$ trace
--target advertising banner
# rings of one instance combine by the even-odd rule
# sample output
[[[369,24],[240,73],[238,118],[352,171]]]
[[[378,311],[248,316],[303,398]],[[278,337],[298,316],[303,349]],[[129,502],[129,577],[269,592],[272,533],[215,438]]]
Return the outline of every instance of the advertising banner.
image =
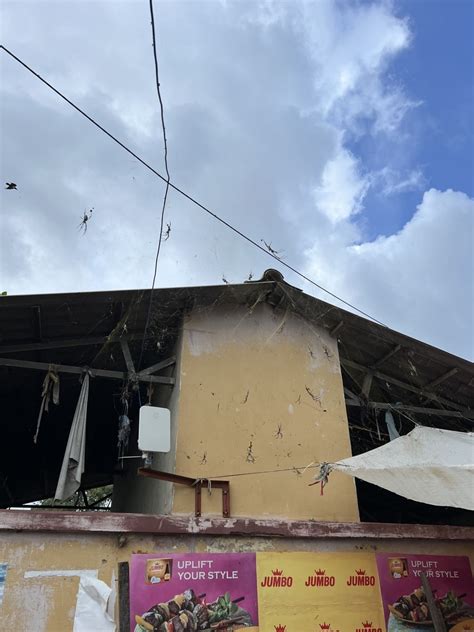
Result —
[[[382,632],[384,626],[375,558],[372,553],[257,553],[257,578],[260,630],[276,632]]]
[[[130,566],[130,607],[132,632],[152,631],[157,632],[193,632],[199,630],[222,630],[243,628],[247,630],[258,630],[258,616],[256,582],[256,562],[254,553],[192,554],[157,554],[133,554]]]
[[[362,552],[315,553],[307,552],[260,552],[256,553],[185,554],[152,553],[132,555],[130,567],[130,596],[131,632],[273,632],[433,632],[433,626],[421,584],[420,572],[425,572],[451,632],[474,632],[474,590],[469,559],[465,557],[414,555]]]
[[[447,628],[459,632],[474,631],[474,589],[469,559],[461,556],[447,556],[388,554],[376,554],[378,571],[386,623],[388,632],[413,632],[419,631],[430,632],[434,629],[423,589],[420,574],[425,573],[447,624]]]

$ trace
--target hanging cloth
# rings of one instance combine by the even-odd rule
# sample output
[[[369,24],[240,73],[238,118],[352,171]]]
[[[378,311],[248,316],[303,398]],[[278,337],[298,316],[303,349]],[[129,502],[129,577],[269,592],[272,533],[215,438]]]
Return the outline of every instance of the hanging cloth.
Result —
[[[390,441],[392,441],[395,439],[400,437],[400,435],[396,428],[394,419],[392,413],[388,410],[385,414],[385,421]]]
[[[418,426],[408,434],[394,439],[382,446],[362,454],[331,464],[333,470],[338,470],[388,490],[403,497],[419,502],[437,506],[453,507],[474,510],[474,433],[443,430],[429,427]]]
[[[70,431],[55,495],[55,500],[65,500],[72,496],[80,487],[82,474],[84,470],[85,452],[86,430],[87,410],[89,391],[89,375],[87,372],[84,377],[79,397]]]
[[[44,412],[49,412],[49,405],[51,398],[55,405],[59,405],[59,396],[60,386],[59,377],[54,368],[50,365],[46,376],[43,382],[41,395],[42,399],[38,417],[36,431],[33,440],[35,444],[37,443],[42,417]]]

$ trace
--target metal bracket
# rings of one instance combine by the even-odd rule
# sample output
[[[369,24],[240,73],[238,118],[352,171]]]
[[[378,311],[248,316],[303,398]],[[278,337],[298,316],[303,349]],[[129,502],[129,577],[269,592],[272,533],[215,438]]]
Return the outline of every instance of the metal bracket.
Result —
[[[230,485],[229,481],[219,480],[212,480],[204,478],[194,478],[170,473],[156,470],[149,468],[138,468],[139,475],[156,479],[184,485],[188,487],[193,487],[195,491],[195,516],[199,518],[202,514],[201,498],[203,486],[222,490],[222,513],[223,517],[230,517]]]

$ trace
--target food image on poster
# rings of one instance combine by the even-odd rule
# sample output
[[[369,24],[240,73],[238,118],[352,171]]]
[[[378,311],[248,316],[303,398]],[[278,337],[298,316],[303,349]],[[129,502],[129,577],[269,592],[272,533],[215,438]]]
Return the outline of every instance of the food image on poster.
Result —
[[[206,554],[182,554],[154,553],[132,555],[130,566],[130,596],[131,632],[208,632],[216,630],[217,632],[258,631],[258,618],[255,553]]]
[[[448,629],[454,632],[474,631],[474,589],[470,563],[468,557],[391,554],[377,554],[377,563],[386,623],[388,632],[414,632],[418,631],[429,632],[434,629],[421,579],[421,572],[425,573]]]

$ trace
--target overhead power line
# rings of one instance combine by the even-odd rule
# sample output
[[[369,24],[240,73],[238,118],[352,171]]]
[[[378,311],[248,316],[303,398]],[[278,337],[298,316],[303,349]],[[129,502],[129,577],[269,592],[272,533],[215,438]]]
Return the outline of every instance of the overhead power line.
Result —
[[[160,111],[162,131],[164,147],[164,162],[166,174],[166,185],[163,198],[160,221],[160,226],[156,251],[153,277],[149,301],[142,342],[138,366],[140,370],[146,337],[150,321],[153,292],[155,285],[158,267],[158,263],[163,236],[163,229],[166,206],[170,185],[170,175],[168,165],[168,149],[164,116],[164,109],[160,86],[156,41],[155,24],[153,6],[153,0],[149,0],[152,35],[153,53],[157,94],[160,106]]]
[[[171,188],[239,236],[268,256],[277,261],[281,265],[288,269],[312,285],[369,319],[384,327],[388,327],[385,324],[361,309],[332,292],[269,251],[257,242],[222,218],[176,185],[170,181],[168,186]],[[166,177],[161,174],[100,124],[96,121],[83,110],[63,94],[50,83],[2,44],[0,48],[37,78],[112,140],[149,170],[166,183],[168,182]]]

